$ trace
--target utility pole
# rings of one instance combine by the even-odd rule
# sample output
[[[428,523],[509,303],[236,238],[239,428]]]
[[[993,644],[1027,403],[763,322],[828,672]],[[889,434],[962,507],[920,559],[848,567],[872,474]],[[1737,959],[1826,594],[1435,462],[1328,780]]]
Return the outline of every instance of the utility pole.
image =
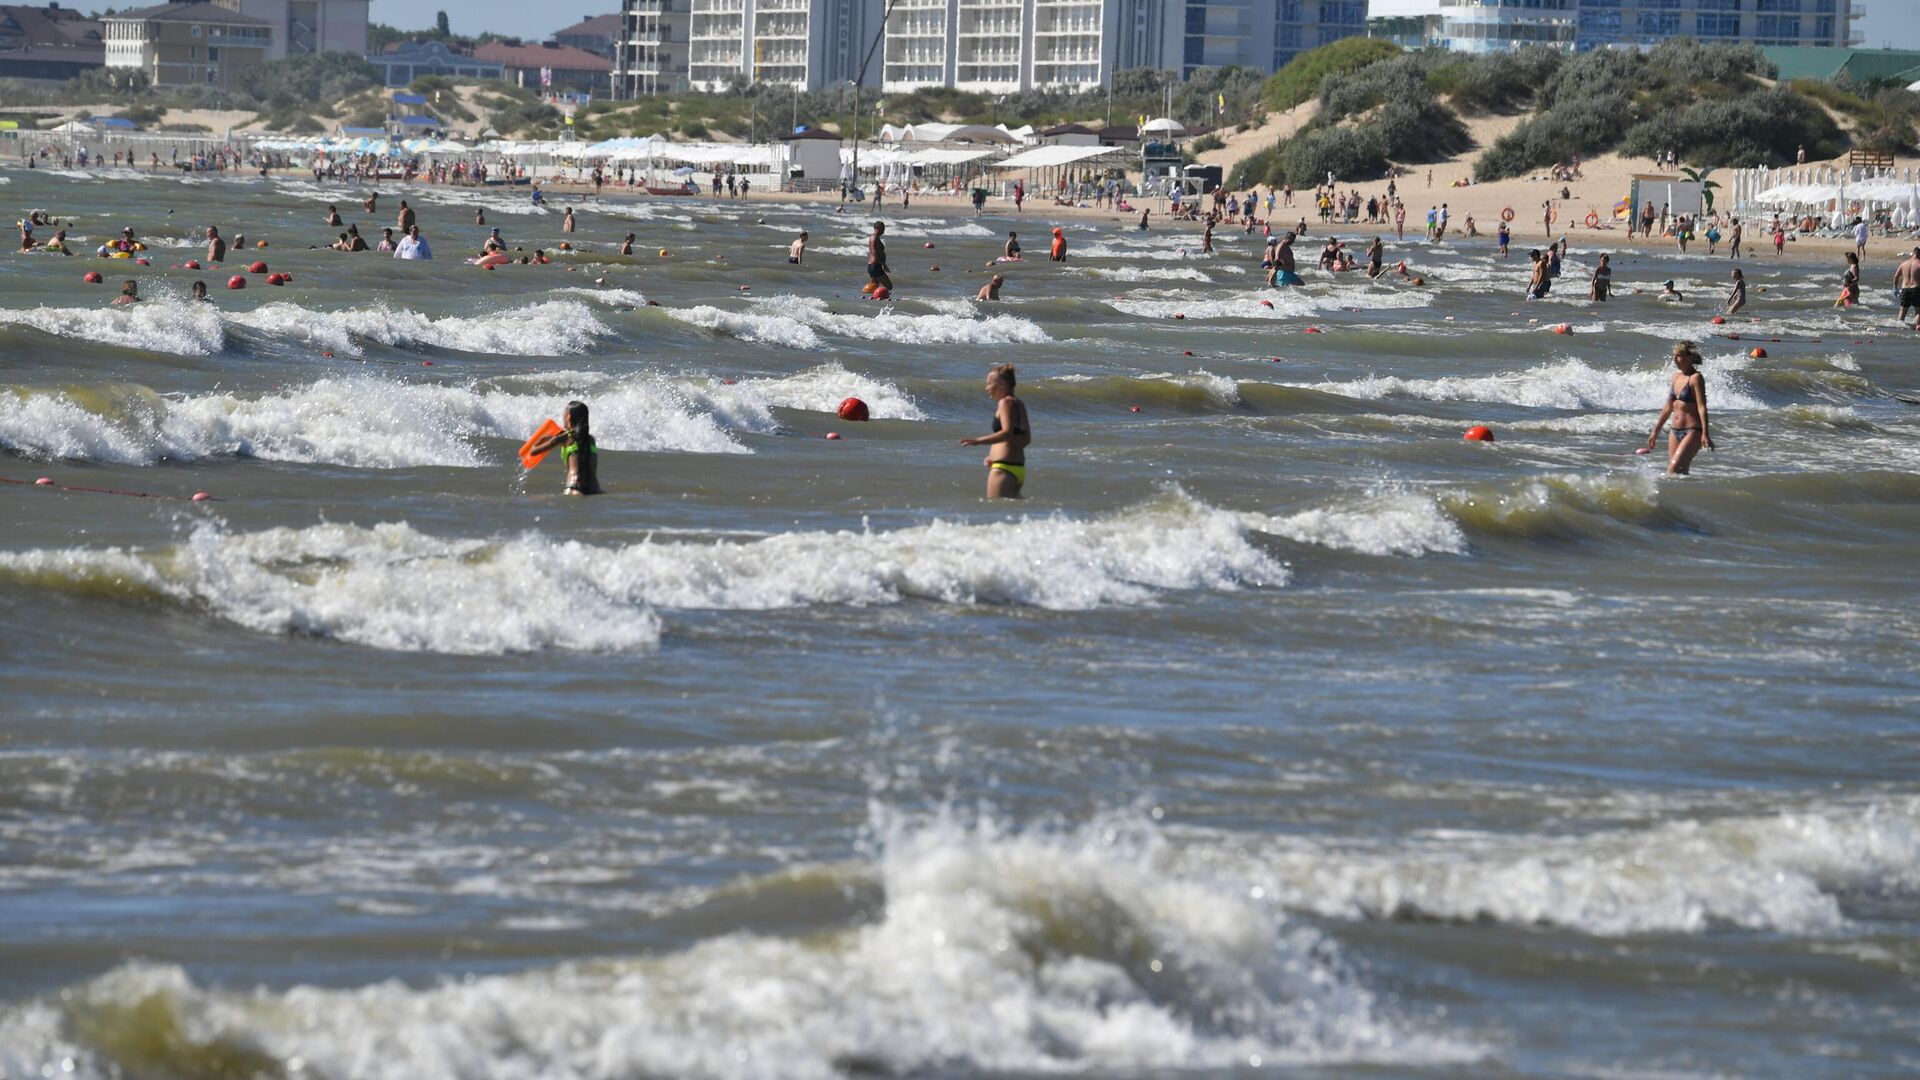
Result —
[[[883,14],[880,26],[853,83],[853,107],[852,128],[853,140],[851,164],[852,173],[850,178],[854,187],[858,188],[858,161],[860,106],[860,88],[875,52],[882,42],[887,21],[898,0],[889,0]]]

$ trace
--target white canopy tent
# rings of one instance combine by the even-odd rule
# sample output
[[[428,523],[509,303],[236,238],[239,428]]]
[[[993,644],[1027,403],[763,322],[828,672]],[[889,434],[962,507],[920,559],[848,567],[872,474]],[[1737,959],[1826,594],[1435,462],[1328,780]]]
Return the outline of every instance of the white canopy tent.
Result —
[[[961,142],[1018,145],[1023,139],[1003,126],[970,125],[941,123],[923,123],[903,127],[884,125],[878,138],[883,142],[907,142],[930,143]]]
[[[1173,119],[1165,117],[1150,120],[1139,129],[1142,134],[1152,134],[1181,135],[1186,133],[1186,127]]]
[[[1110,156],[1130,156],[1131,150],[1119,147],[1071,145],[1050,145],[1033,148],[1013,155],[992,165],[995,169],[1035,169],[1060,167]]]

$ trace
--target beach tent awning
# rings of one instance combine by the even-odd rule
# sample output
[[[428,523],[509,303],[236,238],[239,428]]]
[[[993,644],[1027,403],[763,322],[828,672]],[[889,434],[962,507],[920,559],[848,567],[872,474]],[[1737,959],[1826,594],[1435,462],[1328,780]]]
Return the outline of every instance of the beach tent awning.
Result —
[[[1777,186],[1758,193],[1752,199],[1757,203],[1780,206],[1827,203],[1842,196],[1838,184],[1790,184]]]
[[[1141,133],[1152,134],[1184,134],[1187,130],[1184,125],[1170,118],[1163,117],[1151,120],[1140,128]]]
[[[933,147],[914,149],[880,147],[862,149],[860,159],[863,169],[890,165],[929,166],[961,164],[992,156],[997,151]],[[852,149],[844,147],[839,150],[842,165],[850,165],[853,158]]]
[[[1003,128],[978,125],[939,123],[923,123],[908,126],[903,129],[883,128],[881,136],[883,141],[930,143],[959,142],[1016,144],[1021,140]]]
[[[71,120],[52,129],[53,133],[62,134],[91,135],[98,133],[95,128],[77,120]]]
[[[1026,169],[1056,167],[1072,164],[1110,155],[1130,156],[1131,151],[1117,147],[1095,146],[1051,145],[1039,147],[1019,153],[993,164],[992,168],[1005,169]]]

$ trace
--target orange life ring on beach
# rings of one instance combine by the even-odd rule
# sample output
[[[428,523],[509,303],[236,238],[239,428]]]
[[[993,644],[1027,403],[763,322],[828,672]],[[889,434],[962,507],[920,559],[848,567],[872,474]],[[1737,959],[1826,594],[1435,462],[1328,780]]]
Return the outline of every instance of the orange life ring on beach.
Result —
[[[1504,222],[1510,222],[1514,220],[1515,214],[1512,207],[1502,209],[1500,216]]]
[[[1600,220],[1597,212],[1590,211],[1585,219],[1585,224],[1590,228],[1597,228]]]

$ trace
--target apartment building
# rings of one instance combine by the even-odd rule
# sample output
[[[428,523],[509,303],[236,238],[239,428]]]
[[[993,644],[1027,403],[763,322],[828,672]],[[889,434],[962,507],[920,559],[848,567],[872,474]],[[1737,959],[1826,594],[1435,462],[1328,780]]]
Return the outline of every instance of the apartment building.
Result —
[[[190,85],[231,86],[238,71],[265,62],[273,48],[273,27],[265,21],[210,2],[175,2],[102,17],[106,68],[135,69],[145,73],[154,85]]]
[[[1001,93],[1037,88],[1080,88],[1101,85],[1120,67],[1123,41],[1127,41],[1126,59],[1149,65],[1158,59],[1158,49],[1148,51],[1137,37],[1152,37],[1161,28],[1138,17],[1139,0],[901,0],[887,26],[881,78],[883,90],[906,90],[926,86],[943,86],[978,92]],[[1154,0],[1154,9],[1167,6]]]
[[[273,30],[272,44],[268,59],[277,60],[292,56],[340,52],[361,55],[367,53],[370,0],[212,0],[218,6],[262,20]]]
[[[1852,23],[1865,9],[1851,0],[1372,0],[1367,33],[1409,46],[1428,44],[1466,52],[1496,52],[1533,44],[1583,51],[1597,48],[1650,47],[1672,37],[1689,36],[1702,41],[1780,47],[1803,46],[1844,47],[1862,40]]]
[[[1862,5],[1845,0],[1579,0],[1575,45],[1580,50],[1621,45],[1650,46],[1674,36],[1693,36],[1704,42],[1740,43],[1771,47],[1817,46],[1842,47],[1861,42],[1865,36],[1853,29],[1853,21],[1865,12]]]
[[[687,82],[693,89],[717,90],[738,79],[815,90],[850,81],[858,74],[866,46],[879,26],[884,6],[880,0],[688,0]]]
[[[689,81],[690,0],[622,0],[621,21],[614,44],[613,97],[623,100],[686,90]]]

